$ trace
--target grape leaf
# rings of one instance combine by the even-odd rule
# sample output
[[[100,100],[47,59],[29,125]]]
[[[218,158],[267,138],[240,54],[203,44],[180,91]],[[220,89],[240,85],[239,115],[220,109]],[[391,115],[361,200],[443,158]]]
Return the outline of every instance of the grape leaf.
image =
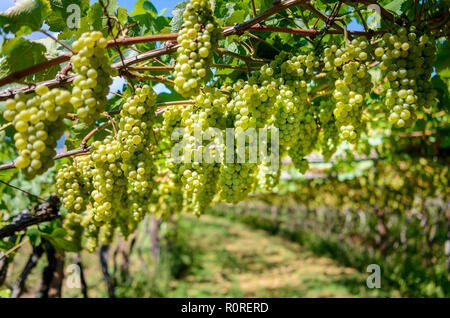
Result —
[[[27,229],[27,235],[29,238],[31,244],[36,247],[37,246],[41,244],[41,242],[42,242],[40,233],[37,227],[35,226],[34,226]]]
[[[0,15],[0,27],[6,32],[11,32],[17,35],[25,35],[40,29],[45,18],[50,12],[50,7],[47,0],[19,0],[11,7],[2,13]]]
[[[0,63],[0,76],[3,77],[9,74],[26,68],[42,62],[46,61],[45,55],[46,51],[46,47],[42,44],[19,37],[5,40],[2,45],[1,53],[5,58]],[[27,77],[26,80],[31,80],[32,78]]]
[[[406,0],[394,0],[385,5],[384,8],[397,14],[398,15],[402,15],[405,10],[404,4],[408,1]]]
[[[255,7],[260,9],[260,12],[258,13],[262,13],[265,10],[271,7],[273,3],[273,0],[255,0]]]
[[[101,31],[106,37],[108,33],[107,19],[104,15],[102,5],[98,2],[91,4],[88,14],[88,20],[95,30]],[[115,12],[118,7],[118,0],[109,0],[108,5],[106,10],[108,15],[111,17],[115,15]]]
[[[63,255],[65,251],[70,252],[74,252],[78,251],[78,249],[74,243],[64,238],[67,234],[67,233],[64,229],[60,228],[56,228],[50,235],[46,233],[42,233],[41,235],[50,242],[58,253]]]
[[[437,48],[437,53],[436,51],[437,58],[435,62],[436,71],[439,72],[447,68],[449,68],[450,70],[450,44],[448,40],[446,40],[442,43],[438,43]]]
[[[170,23],[171,28],[172,32],[178,32],[180,29],[183,23],[183,14],[185,10],[186,4],[187,6],[188,1],[184,1],[177,4],[172,11],[172,13],[173,17]]]
[[[127,17],[127,12],[126,8],[120,7],[117,10],[117,17],[121,24],[125,24],[126,21],[128,16]]]
[[[243,10],[237,10],[233,12],[232,12],[226,20],[225,24],[228,25],[233,25],[236,23],[242,23],[244,20],[245,15],[245,11]]]
[[[81,139],[88,133],[93,129],[96,127],[93,125],[87,125],[86,123],[82,123],[82,122],[73,126],[71,132],[71,136],[76,139]]]

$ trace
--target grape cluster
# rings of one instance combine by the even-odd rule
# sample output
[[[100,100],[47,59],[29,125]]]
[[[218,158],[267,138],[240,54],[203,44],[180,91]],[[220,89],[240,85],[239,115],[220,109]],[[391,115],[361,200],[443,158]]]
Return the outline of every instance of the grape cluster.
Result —
[[[64,228],[67,232],[67,237],[70,242],[74,244],[77,250],[81,250],[83,246],[82,245],[82,241],[84,230],[84,228],[81,223],[82,223],[83,217],[81,214],[73,213],[69,213],[65,216],[63,226]]]
[[[87,198],[89,197],[92,190],[91,178],[92,176],[91,170],[93,167],[92,162],[88,156],[81,156],[76,158],[73,165],[65,165],[59,169],[56,178],[56,186],[58,195],[61,197],[62,202],[68,211],[68,213],[74,213],[79,214],[85,210],[88,202]]]
[[[199,215],[203,213],[205,209],[209,206],[213,198],[217,191],[216,185],[219,172],[219,166],[214,163],[203,163],[193,162],[195,163],[182,165],[179,170],[183,172],[181,179],[185,191],[187,206],[188,209],[195,214]]]
[[[211,51],[215,49],[222,33],[212,12],[209,0],[191,0],[187,5],[183,15],[184,21],[177,39],[181,46],[177,51],[179,54],[176,61],[174,76],[175,88],[179,93],[186,97],[194,96],[199,93],[200,86],[205,80],[209,68],[212,62],[212,56]]]
[[[226,107],[226,116],[231,119],[232,124],[234,127],[234,145],[228,145],[224,153],[224,158],[227,157],[233,159],[221,165],[219,181],[220,197],[224,200],[231,203],[235,203],[246,197],[254,187],[256,183],[256,178],[258,171],[258,162],[261,162],[257,145],[259,140],[260,128],[267,128],[267,121],[270,120],[276,110],[276,101],[278,93],[278,87],[281,81],[274,78],[274,73],[278,63],[285,57],[281,56],[274,61],[271,65],[263,65],[259,71],[253,74],[247,83],[239,79],[233,86],[231,98]]]
[[[201,214],[210,203],[217,191],[216,183],[217,184],[219,169],[218,163],[222,161],[223,147],[223,128],[225,128],[224,110],[228,100],[224,94],[214,87],[209,87],[196,97],[196,106],[190,105],[181,110],[181,116],[180,128],[184,130],[183,139],[183,158],[179,160],[172,159],[170,166],[171,171],[175,175],[180,176],[180,181],[182,186],[185,191],[184,200],[184,204],[185,208],[196,214]],[[168,121],[169,116],[166,116],[166,121]],[[202,144],[207,141],[207,145]]]
[[[181,115],[183,110],[185,106],[183,105],[172,105],[164,110],[163,115],[164,120],[163,125],[164,130],[169,138],[171,137],[175,129],[180,127],[182,119]]]
[[[313,54],[308,55],[300,55],[294,56],[282,63],[280,73],[281,79],[283,79],[283,83],[280,88],[276,103],[277,110],[275,117],[274,126],[279,129],[280,146],[285,149],[294,145],[301,135],[301,139],[308,139],[309,132],[305,126],[313,126],[314,118],[310,116],[309,111],[310,107],[308,99],[307,85],[311,80],[315,70],[319,68],[319,61]],[[299,131],[303,129],[304,134],[302,136]]]
[[[125,204],[122,198],[127,192],[127,180],[121,168],[122,158],[123,152],[119,152],[121,147],[119,141],[108,135],[102,142],[96,140],[92,145],[92,159],[95,163],[95,167],[92,171],[93,185],[94,189],[91,194],[93,201],[94,220],[98,222],[108,222],[113,219],[115,215],[115,211],[119,210],[121,207],[126,208]]]
[[[273,131],[269,129],[269,133],[266,141],[260,143],[259,147],[263,147],[267,150],[265,154],[260,156],[260,162],[257,174],[257,182],[259,187],[264,190],[269,191],[273,190],[279,182],[281,174],[281,156],[279,142],[280,141],[275,138],[272,139],[272,135]]]
[[[353,143],[357,142],[363,126],[362,116],[364,108],[364,100],[366,93],[370,92],[372,86],[371,81],[371,77],[367,70],[367,60],[369,56],[369,45],[365,38],[351,40],[351,43],[347,43],[344,49],[336,49],[335,53],[334,64],[339,75],[334,84],[335,88],[333,95],[336,105],[333,113],[342,139]]]
[[[156,94],[148,85],[136,88],[136,95],[125,102],[122,109],[116,136],[108,136],[102,141],[96,141],[92,143],[91,155],[77,158],[75,165],[71,166],[65,166],[58,172],[57,179],[58,192],[63,198],[63,202],[69,212],[65,227],[69,233],[78,234],[77,221],[85,229],[84,234],[86,238],[85,244],[87,249],[92,250],[96,248],[99,238],[105,243],[110,242],[117,227],[126,238],[149,211],[148,203],[151,197],[154,182],[153,178],[156,172],[152,150],[156,138],[152,129],[155,122],[155,104]],[[81,218],[73,215],[81,215]]]
[[[16,131],[14,137],[16,148],[18,149],[19,155],[15,161],[15,166],[26,174],[30,179],[39,174],[43,173],[53,165],[53,158],[56,153],[55,148],[58,140],[62,135],[65,129],[64,118],[66,114],[70,111],[72,107],[70,103],[71,94],[66,90],[55,88],[51,90],[45,86],[36,86],[36,96],[28,97],[23,94],[17,94],[14,99],[8,99],[5,104],[7,109],[3,114],[5,119],[13,124]]]
[[[435,54],[436,48],[434,40],[430,39],[427,35],[420,32],[413,26],[408,30],[404,27],[399,27],[395,33],[385,33],[374,52],[377,59],[381,62],[380,67],[383,72],[383,76],[387,77],[389,86],[384,95],[384,103],[388,112],[388,116],[389,122],[399,128],[411,125],[416,116],[416,112],[422,107],[429,107],[434,104],[434,100],[436,96],[436,91],[432,89],[429,80],[433,70],[433,63],[436,57]]]
[[[163,174],[168,175],[167,179],[159,183],[158,188],[153,195],[152,200],[151,212],[158,217],[165,219],[172,215],[176,214],[181,212],[183,208],[183,196],[182,185],[179,177],[176,176],[168,170],[163,172]]]
[[[152,180],[155,173],[155,166],[153,162],[153,156],[150,149],[152,145],[156,140],[156,136],[153,130],[155,118],[156,105],[155,107],[156,94],[147,84],[141,88],[136,88],[136,94],[134,98],[129,98],[123,107],[119,124],[118,139],[121,146],[121,156],[123,160],[121,167],[132,187],[133,191],[143,195],[151,191],[153,184]]]
[[[319,120],[320,124],[320,131],[318,139],[320,148],[325,161],[329,161],[332,156],[336,151],[340,143],[340,138],[338,128],[337,128],[333,113],[334,105],[331,100],[321,100],[318,109],[317,116]]]
[[[109,87],[112,83],[112,76],[117,76],[117,70],[110,67],[106,52],[107,41],[99,31],[96,31],[83,34],[78,40],[73,43],[73,49],[79,53],[71,57],[74,72],[77,74],[73,82],[72,97],[70,101],[76,110],[78,119],[88,124],[93,123],[105,109],[106,101],[106,97],[109,92]]]
[[[60,168],[56,176],[56,186],[57,192],[67,210],[67,215],[65,216],[63,225],[68,234],[68,238],[78,249],[82,249],[82,238],[85,227],[81,224],[84,218],[83,214],[88,208],[90,196],[93,188],[91,180],[92,180],[92,169],[95,167],[89,155],[84,155],[76,158],[73,166],[65,165],[61,168]]]

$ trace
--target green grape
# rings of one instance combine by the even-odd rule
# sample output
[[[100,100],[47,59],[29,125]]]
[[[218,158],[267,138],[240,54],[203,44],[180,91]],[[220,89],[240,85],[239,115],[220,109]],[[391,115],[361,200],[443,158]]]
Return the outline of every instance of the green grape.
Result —
[[[85,173],[90,173],[90,169],[92,166],[92,162],[90,162],[88,156],[83,156],[85,158],[79,157],[77,161],[77,165],[71,165],[73,166],[65,165],[59,169],[56,178],[56,184],[57,192],[60,197],[62,202],[70,214],[71,213],[79,214],[86,210],[88,199],[92,190],[92,186],[90,180],[90,176],[86,176]]]
[[[262,189],[266,191],[272,191],[278,184],[280,179],[281,173],[281,158],[280,153],[284,152],[279,150],[279,140],[273,143],[271,136],[271,130],[268,138],[268,142],[264,144],[260,144],[260,147],[266,147],[267,151],[266,155],[260,159],[260,163],[257,174],[258,186]]]
[[[275,113],[277,104],[276,103],[279,92],[278,87],[282,81],[273,78],[274,73],[284,58],[284,55],[279,55],[271,65],[263,65],[259,71],[254,73],[247,83],[239,79],[234,85],[231,98],[227,105],[226,115],[232,120],[234,128],[234,147],[227,149],[233,151],[233,161],[224,163],[220,167],[219,184],[220,194],[220,198],[226,202],[235,203],[244,199],[254,189],[257,182],[258,162],[250,162],[250,157],[255,155],[251,151],[257,151],[253,146],[258,142],[259,138],[260,128],[267,128],[267,123]],[[243,153],[239,153],[238,143],[241,138],[244,138],[245,148]],[[247,129],[254,129],[254,135],[253,133]]]
[[[118,137],[121,147],[121,157],[123,161],[121,168],[132,187],[132,190],[142,195],[151,192],[153,185],[152,179],[156,172],[156,167],[153,162],[153,156],[150,148],[156,139],[153,129],[156,108],[155,104],[156,94],[147,84],[141,88],[137,88],[135,98],[129,98],[122,109],[119,125]]]
[[[84,235],[86,239],[84,241],[83,248],[89,252],[93,252],[98,246],[99,236],[101,224],[100,224],[94,220],[94,214],[93,210],[88,210],[83,216],[80,224],[84,229]]]
[[[336,120],[336,124],[340,132],[340,138],[356,145],[364,124],[362,117],[364,106],[364,97],[372,89],[371,77],[367,70],[367,64],[366,60],[369,52],[369,47],[365,38],[359,39],[354,39],[351,43],[347,43],[344,49],[338,49],[334,52],[335,56],[334,62],[338,76],[334,83],[334,90],[333,97],[336,103],[333,113]],[[328,73],[333,73],[333,70]]]
[[[327,99],[321,101],[318,107],[318,116],[321,128],[318,139],[320,148],[325,161],[329,161],[334,153],[336,152],[339,145],[341,141],[338,128],[337,128],[333,113],[334,105],[331,100]]]
[[[155,104],[156,94],[148,85],[136,88],[136,96],[127,99],[121,112],[116,136],[108,136],[102,141],[93,141],[90,155],[78,157],[73,166],[65,166],[57,172],[57,185],[58,193],[63,197],[63,203],[71,214],[82,214],[82,219],[72,217],[69,221],[68,228],[75,228],[76,219],[85,229],[84,234],[86,238],[85,247],[92,251],[98,244],[100,238],[104,244],[111,241],[117,227],[125,238],[136,229],[137,225],[151,209],[145,204],[150,200],[154,185],[153,178],[156,172],[152,150],[156,141],[153,129],[155,121]]]
[[[54,163],[53,158],[56,153],[55,149],[59,138],[61,137],[65,129],[64,118],[67,113],[71,111],[72,107],[70,103],[70,93],[66,90],[55,88],[50,90],[45,86],[40,85],[35,88],[36,95],[32,96],[27,96],[23,94],[17,94],[14,99],[8,99],[5,104],[7,109],[3,114],[5,119],[13,124],[16,131],[14,138],[15,144],[19,155],[15,161],[15,166],[23,172],[30,179],[47,171]]]
[[[170,164],[170,168],[174,176],[180,176],[181,185],[185,191],[183,200],[185,209],[198,215],[203,213],[205,209],[209,206],[217,191],[216,187],[219,171],[219,167],[218,162],[222,160],[223,145],[214,139],[217,132],[222,136],[226,124],[224,114],[225,108],[228,100],[224,93],[214,87],[209,87],[196,97],[196,106],[190,105],[185,107],[177,114],[181,119],[181,121],[174,120],[171,122],[178,122],[180,126],[184,131],[184,139],[186,143],[184,147],[185,158],[190,160],[182,163],[176,162],[174,157]],[[165,124],[169,126],[174,113],[171,109],[169,115],[165,115]],[[215,140],[206,146],[198,143],[211,138]],[[205,157],[206,153],[209,157]]]
[[[157,190],[152,199],[151,212],[160,218],[165,219],[173,215],[180,213],[183,209],[183,199],[182,184],[170,171],[166,171],[165,174],[169,174],[167,180],[160,182]]]
[[[114,238],[115,230],[117,226],[115,221],[114,219],[110,222],[106,223],[100,227],[99,234],[100,239],[103,245],[108,245],[112,243]]]
[[[431,86],[430,79],[433,69],[433,63],[436,58],[436,41],[429,39],[427,35],[421,32],[414,27],[410,27],[409,31],[404,27],[397,27],[396,33],[386,33],[378,43],[376,54],[382,71],[382,75],[388,79],[388,87],[383,93],[383,100],[389,123],[399,128],[411,126],[417,116],[417,112],[424,108],[428,108],[436,104],[435,98],[437,93]]]
[[[110,67],[106,52],[107,41],[99,31],[85,33],[77,40],[73,44],[73,49],[79,53],[72,56],[71,61],[74,71],[77,75],[73,82],[72,96],[70,100],[77,113],[77,118],[85,123],[90,124],[94,122],[105,109],[107,95],[109,92],[109,87],[112,83],[112,76],[117,76],[117,70]]]
[[[71,213],[69,212],[64,219],[63,227],[67,232],[68,240],[73,243],[76,247],[77,251],[82,249],[82,239],[84,231],[84,227],[81,225],[82,221],[82,216],[79,214],[75,213]]]

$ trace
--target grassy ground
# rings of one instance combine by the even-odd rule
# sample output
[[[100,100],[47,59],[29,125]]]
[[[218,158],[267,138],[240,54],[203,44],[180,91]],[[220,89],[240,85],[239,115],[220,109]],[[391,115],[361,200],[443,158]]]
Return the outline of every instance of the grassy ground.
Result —
[[[170,261],[162,261],[158,269],[153,268],[149,246],[149,239],[144,230],[133,253],[130,264],[131,280],[116,287],[116,296],[121,297],[381,297],[397,297],[399,293],[385,289],[371,290],[366,287],[367,274],[359,272],[352,268],[341,266],[332,259],[315,255],[298,244],[260,230],[254,229],[244,224],[219,217],[204,215],[199,218],[192,216],[183,216],[179,222],[180,237],[185,240],[181,245],[181,251],[174,256],[173,249]],[[83,253],[83,261],[88,288],[89,297],[107,297],[106,285],[102,278],[98,257],[98,253],[91,254]],[[41,259],[27,282],[27,289],[23,297],[33,297],[39,284],[41,273],[46,261]],[[25,263],[28,252],[24,248],[25,256],[16,258],[17,264],[12,268],[10,282],[14,281]],[[80,297],[80,289],[67,289],[64,281],[63,297]],[[66,257],[66,268],[71,262],[71,254]]]
[[[371,290],[366,287],[366,274],[358,272],[352,268],[339,266],[336,262],[328,258],[315,256],[309,251],[294,243],[279,237],[270,235],[263,231],[252,229],[245,225],[222,218],[205,215],[199,219],[191,217],[184,218],[179,224],[182,229],[188,232],[189,242],[196,252],[196,264],[185,277],[171,282],[171,287],[166,296],[171,297],[362,297],[395,296],[396,292],[383,290]]]

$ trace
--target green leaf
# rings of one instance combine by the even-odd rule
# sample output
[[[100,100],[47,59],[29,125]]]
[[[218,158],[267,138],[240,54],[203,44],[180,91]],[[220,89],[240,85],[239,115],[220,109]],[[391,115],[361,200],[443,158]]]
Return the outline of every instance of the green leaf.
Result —
[[[143,15],[147,13],[148,11],[152,11],[155,13],[157,13],[157,11],[153,4],[150,1],[146,0],[137,0],[135,4],[135,10],[134,10],[130,12],[130,16]]]
[[[12,296],[12,290],[10,289],[3,289],[1,290],[0,291],[0,298],[11,298]]]
[[[71,136],[75,139],[81,139],[88,133],[93,129],[95,128],[94,125],[88,125],[85,123],[78,123],[72,127],[71,134]]]
[[[394,0],[384,6],[384,8],[397,14],[397,15],[401,15],[405,11],[404,8],[403,4],[404,4],[408,1],[406,0]]]
[[[126,21],[128,16],[126,8],[120,7],[117,10],[117,17],[121,24],[125,24]]]
[[[273,3],[273,0],[255,0],[255,7],[260,9],[260,12],[258,13],[262,13],[265,10],[271,7]]]
[[[4,12],[0,14],[0,27],[6,32],[11,32],[17,35],[24,35],[40,29],[46,16],[50,13],[50,7],[47,0],[19,0],[11,7]]]
[[[156,14],[157,14],[158,11],[157,10],[153,4],[150,1],[146,1],[143,3],[143,7],[146,11],[150,11]]]
[[[444,79],[440,76],[439,75],[435,75],[431,80],[434,89],[436,89],[438,93],[437,97],[439,101],[438,105],[439,109],[444,109],[448,111],[450,110],[450,98],[449,94],[450,88],[450,75],[448,78],[444,78]]]
[[[0,240],[0,250],[5,251],[7,251],[14,247],[15,244],[13,242],[5,240]]]
[[[59,254],[64,254],[64,252],[74,252],[78,251],[76,244],[64,238],[67,234],[67,233],[64,229],[60,228],[56,228],[50,235],[46,233],[42,233],[41,235],[50,242]]]
[[[434,64],[436,68],[436,71],[439,72],[447,68],[450,69],[450,43],[447,39],[442,43],[438,42],[436,54],[437,58]]]
[[[368,70],[369,74],[370,73],[373,82],[379,82],[381,79],[381,69],[379,68],[373,68]]]
[[[175,91],[169,88],[169,90],[171,90],[171,93],[161,93],[157,96],[157,100],[156,100],[158,103],[165,102],[180,100],[182,100],[184,99],[180,94]]]
[[[183,23],[183,14],[185,10],[186,4],[187,6],[188,1],[184,1],[177,4],[172,11],[173,18],[172,19],[170,23],[172,33],[173,32],[178,32],[180,29]]]
[[[27,229],[27,236],[29,237],[30,241],[31,244],[36,247],[37,246],[41,244],[41,237],[40,232],[37,227],[34,226]]]
[[[88,19],[89,23],[93,26],[94,30],[98,30],[102,32],[105,36],[108,34],[107,19],[104,15],[102,7],[99,2],[95,2],[95,3],[91,5],[88,14]],[[115,15],[115,12],[118,7],[118,3],[117,0],[109,0],[108,5],[106,10],[109,16],[111,17]]]
[[[225,24],[228,25],[233,25],[236,23],[242,23],[244,20],[245,15],[245,11],[243,10],[236,10],[227,18]]]
[[[3,77],[7,75],[45,61],[47,60],[45,56],[47,51],[45,46],[35,41],[31,41],[20,37],[16,37],[14,38],[5,40],[2,46],[1,53],[5,57],[0,63],[0,76]],[[45,74],[55,75],[55,69],[51,69],[39,73],[43,77],[38,78],[46,77]],[[25,80],[32,80],[35,78],[30,76],[25,78]]]

